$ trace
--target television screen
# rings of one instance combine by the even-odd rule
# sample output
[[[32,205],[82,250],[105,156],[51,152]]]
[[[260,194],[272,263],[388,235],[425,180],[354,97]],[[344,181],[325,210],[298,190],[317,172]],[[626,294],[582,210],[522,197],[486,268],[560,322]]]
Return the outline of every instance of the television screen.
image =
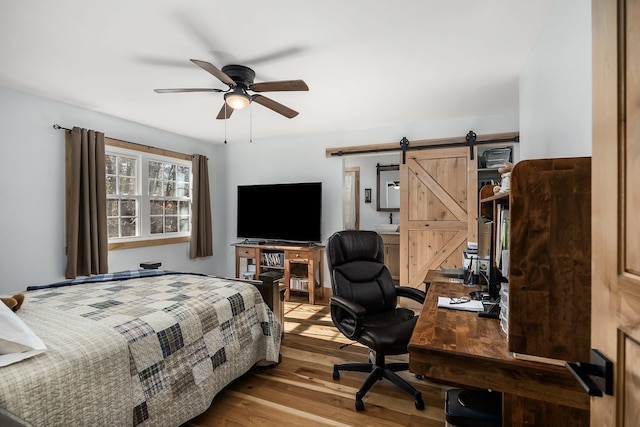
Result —
[[[309,183],[271,184],[261,185],[246,185],[238,186],[237,203],[237,237],[246,239],[287,241],[296,242],[321,242],[322,182],[311,182]]]

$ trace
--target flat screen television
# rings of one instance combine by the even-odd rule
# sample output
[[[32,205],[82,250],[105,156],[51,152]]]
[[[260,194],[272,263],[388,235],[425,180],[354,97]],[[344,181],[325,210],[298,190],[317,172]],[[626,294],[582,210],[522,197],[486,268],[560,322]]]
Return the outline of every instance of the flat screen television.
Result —
[[[322,182],[304,182],[300,183],[266,184],[258,185],[239,185],[237,191],[237,237],[249,240],[263,241],[306,242],[312,243],[321,242]]]

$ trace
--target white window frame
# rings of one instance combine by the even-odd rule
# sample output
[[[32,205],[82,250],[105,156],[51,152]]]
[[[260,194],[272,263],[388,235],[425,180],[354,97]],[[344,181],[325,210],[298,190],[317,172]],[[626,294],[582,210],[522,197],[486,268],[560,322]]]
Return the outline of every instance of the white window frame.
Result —
[[[105,138],[105,154],[132,157],[137,158],[137,195],[129,195],[125,197],[137,200],[138,206],[137,236],[109,238],[109,250],[159,245],[186,242],[190,241],[192,213],[193,178],[191,156],[187,155],[126,142]],[[149,178],[148,167],[150,161],[174,164],[187,167],[191,170],[190,179],[190,192],[189,197],[161,197],[149,195]],[[185,201],[189,201],[189,230],[165,233],[151,234],[151,224],[150,201],[159,199]],[[179,211],[178,213],[178,228],[179,226]]]

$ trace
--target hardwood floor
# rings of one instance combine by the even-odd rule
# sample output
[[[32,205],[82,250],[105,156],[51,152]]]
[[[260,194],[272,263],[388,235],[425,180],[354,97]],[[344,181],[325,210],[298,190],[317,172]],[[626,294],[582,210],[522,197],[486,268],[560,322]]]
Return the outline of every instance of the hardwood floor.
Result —
[[[365,410],[359,412],[355,410],[355,394],[366,377],[366,373],[342,372],[339,381],[332,380],[332,367],[334,363],[366,361],[369,350],[357,343],[341,349],[340,345],[348,342],[332,324],[327,301],[316,301],[316,305],[309,305],[299,297],[292,297],[291,301],[285,303],[285,335],[281,347],[282,362],[274,368],[255,368],[228,386],[216,396],[211,406],[206,412],[187,423],[182,427],[245,426],[425,426],[444,427],[444,394],[448,387],[415,378],[410,372],[404,372],[400,374],[421,391],[425,406],[423,411],[416,410],[411,397],[387,380],[379,381],[364,398]],[[396,357],[387,361],[406,361],[407,357]]]

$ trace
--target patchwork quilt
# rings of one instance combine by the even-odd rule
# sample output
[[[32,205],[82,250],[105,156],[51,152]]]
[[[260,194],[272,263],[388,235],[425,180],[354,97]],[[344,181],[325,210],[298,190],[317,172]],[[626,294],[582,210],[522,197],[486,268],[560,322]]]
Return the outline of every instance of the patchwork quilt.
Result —
[[[0,406],[37,426],[116,426],[178,426],[206,410],[216,394],[230,382],[261,361],[278,362],[282,328],[255,287],[247,283],[205,276],[154,270],[149,277],[93,277],[86,281],[66,282],[27,292],[24,304],[17,314],[46,343],[48,349],[45,353],[0,369]],[[141,276],[137,270],[129,275]]]

